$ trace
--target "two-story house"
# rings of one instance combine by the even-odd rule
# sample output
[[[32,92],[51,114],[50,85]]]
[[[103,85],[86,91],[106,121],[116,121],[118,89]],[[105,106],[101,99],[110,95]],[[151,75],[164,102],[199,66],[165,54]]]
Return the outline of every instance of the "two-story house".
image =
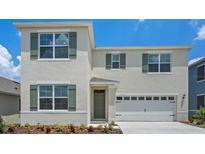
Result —
[[[196,111],[200,109],[200,107],[205,107],[205,58],[202,58],[194,62],[189,65],[189,117],[191,118],[196,112]]]
[[[59,123],[64,124],[72,123],[77,124],[86,124],[98,122],[123,121],[188,121],[188,63],[187,54],[191,47],[189,46],[172,46],[138,47],[95,47],[94,37],[92,23],[88,22],[60,22],[56,23],[15,23],[16,27],[22,32],[21,41],[22,74],[21,87],[21,124],[29,123],[34,124],[38,123],[47,124]]]

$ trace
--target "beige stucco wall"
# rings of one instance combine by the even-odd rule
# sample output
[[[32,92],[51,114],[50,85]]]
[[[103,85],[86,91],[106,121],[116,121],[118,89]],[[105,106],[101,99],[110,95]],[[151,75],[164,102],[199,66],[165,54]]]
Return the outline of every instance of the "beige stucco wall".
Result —
[[[156,94],[160,95],[165,94],[175,94],[177,97],[177,120],[182,121],[187,120],[188,116],[188,69],[187,50],[156,50],[150,51],[144,50],[122,51],[104,51],[106,50],[98,51],[93,51],[93,68],[92,75],[96,77],[120,81],[118,88],[116,93],[120,95],[123,94],[128,95],[133,94],[140,95],[151,95]],[[172,65],[171,69],[171,73],[165,74],[142,74],[142,53],[171,53]],[[105,70],[105,54],[108,53],[113,53],[111,52],[126,53],[126,70]],[[182,97],[184,93],[186,96],[182,104]]]
[[[32,119],[36,119],[36,123],[40,122],[44,122],[46,118],[50,117],[50,122],[56,123],[60,123],[65,120],[67,123],[70,119],[71,122],[75,121],[79,121],[80,117],[82,123],[88,123],[88,116],[87,116],[89,105],[88,100],[90,99],[88,94],[91,67],[90,66],[91,61],[90,44],[87,28],[82,27],[76,28],[71,28],[67,27],[65,28],[50,29],[48,28],[36,28],[22,29],[21,54],[22,61],[22,65],[21,92],[22,99],[21,100],[22,110],[21,119],[21,123],[29,122],[33,123]],[[75,114],[64,113],[66,116],[59,115],[58,118],[53,118],[57,115],[55,113],[51,117],[51,112],[47,113],[38,114],[30,112],[30,90],[29,86],[33,84],[47,84],[45,83],[54,84],[76,84],[76,110]],[[71,60],[30,60],[30,32],[69,32],[71,31],[77,32],[77,59]],[[48,121],[45,122],[48,123]]]

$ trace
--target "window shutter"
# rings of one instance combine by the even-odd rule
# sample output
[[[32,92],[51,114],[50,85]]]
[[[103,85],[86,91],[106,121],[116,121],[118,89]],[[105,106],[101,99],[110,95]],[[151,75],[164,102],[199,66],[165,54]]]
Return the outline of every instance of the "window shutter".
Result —
[[[76,55],[78,54],[76,54],[77,48],[77,32],[70,32],[69,35],[69,58],[72,59],[76,59]]]
[[[30,111],[37,111],[37,96],[38,98],[37,93],[37,85],[30,85]]]
[[[106,54],[106,69],[111,69],[111,54]]]
[[[37,59],[38,57],[38,33],[31,33],[30,36],[30,58],[33,59]]]
[[[69,99],[68,103],[69,102],[68,104],[69,108],[69,111],[76,111],[76,85],[69,85],[69,91],[68,89],[69,96],[68,100]]]
[[[147,73],[148,71],[148,54],[142,54],[142,73]]]
[[[120,54],[120,67],[121,69],[125,69],[126,67],[126,55],[127,54],[124,53]]]

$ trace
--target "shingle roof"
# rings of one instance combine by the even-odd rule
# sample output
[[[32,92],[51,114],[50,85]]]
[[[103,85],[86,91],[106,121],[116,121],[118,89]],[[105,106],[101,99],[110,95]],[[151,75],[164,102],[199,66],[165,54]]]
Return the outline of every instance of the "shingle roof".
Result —
[[[3,77],[0,77],[0,93],[2,93],[14,95],[20,96],[20,83],[19,83],[15,81],[10,80]]]
[[[189,62],[189,67],[196,65],[197,65],[202,62],[205,62],[205,57],[201,57],[191,62]]]

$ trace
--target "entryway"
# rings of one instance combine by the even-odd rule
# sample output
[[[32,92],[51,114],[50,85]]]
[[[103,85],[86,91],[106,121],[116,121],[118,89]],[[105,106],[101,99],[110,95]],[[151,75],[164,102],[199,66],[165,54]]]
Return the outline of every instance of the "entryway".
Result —
[[[104,120],[106,119],[105,112],[106,114],[105,110],[106,112],[105,97],[105,90],[94,90],[94,105],[93,103],[94,107],[94,115],[93,119],[96,120]]]

